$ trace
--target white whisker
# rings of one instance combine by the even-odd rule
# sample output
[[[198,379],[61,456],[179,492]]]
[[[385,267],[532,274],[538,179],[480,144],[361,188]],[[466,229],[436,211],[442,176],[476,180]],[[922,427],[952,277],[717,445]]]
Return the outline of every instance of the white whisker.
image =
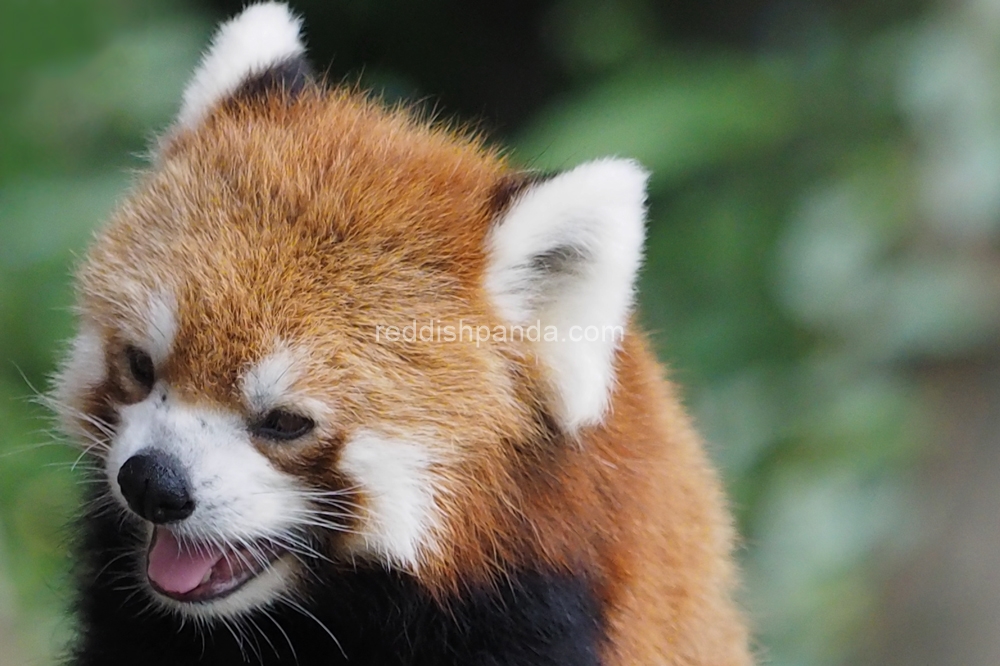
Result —
[[[289,635],[277,620],[272,615],[269,609],[265,608],[262,611],[262,615],[272,622],[278,630],[284,637],[290,649],[295,664],[299,663],[296,650],[292,641]]]
[[[347,659],[347,655],[339,641],[329,628],[307,609],[287,595],[282,597],[282,601],[300,613],[316,622],[333,641],[343,656]]]

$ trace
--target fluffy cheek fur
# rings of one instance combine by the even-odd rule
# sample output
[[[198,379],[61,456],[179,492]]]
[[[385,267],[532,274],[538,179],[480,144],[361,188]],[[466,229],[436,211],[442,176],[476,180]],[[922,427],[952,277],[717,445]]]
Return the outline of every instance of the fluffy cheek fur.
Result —
[[[63,430],[88,443],[88,448],[102,449],[105,445],[106,427],[102,424],[94,424],[88,408],[87,399],[107,378],[107,370],[105,360],[105,344],[99,328],[92,323],[84,323],[70,345],[66,359],[56,380],[56,387],[49,402],[60,418]]]
[[[441,461],[431,448],[400,438],[388,438],[372,432],[362,432],[348,442],[342,454],[340,467],[348,477],[354,480],[366,505],[359,532],[349,547],[359,552],[373,554],[379,559],[401,568],[416,571],[428,554],[436,549],[436,533],[442,525],[437,499],[445,492]]]

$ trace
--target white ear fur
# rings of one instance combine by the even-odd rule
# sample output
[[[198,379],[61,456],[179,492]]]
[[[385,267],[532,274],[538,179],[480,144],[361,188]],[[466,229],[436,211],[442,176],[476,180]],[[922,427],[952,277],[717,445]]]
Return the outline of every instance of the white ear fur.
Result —
[[[305,48],[300,38],[301,20],[293,15],[284,3],[268,2],[249,6],[238,15],[219,27],[209,48],[183,94],[183,102],[177,121],[179,127],[189,128],[196,126],[214,105],[237,89],[246,79],[290,58],[303,55]]]
[[[501,316],[511,324],[530,325],[539,321],[543,330],[555,326],[555,338],[538,342],[538,354],[547,367],[559,400],[559,417],[564,428],[573,433],[583,426],[601,422],[614,381],[614,353],[620,344],[634,300],[634,284],[641,261],[644,232],[646,172],[633,160],[605,159],[584,164],[528,189],[520,195],[489,235],[487,246],[489,259],[484,282]]]

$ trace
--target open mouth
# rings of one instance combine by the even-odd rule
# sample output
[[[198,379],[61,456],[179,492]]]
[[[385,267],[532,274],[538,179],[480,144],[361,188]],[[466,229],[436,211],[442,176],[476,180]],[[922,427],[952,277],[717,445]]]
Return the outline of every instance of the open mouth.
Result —
[[[177,601],[190,602],[202,602],[211,601],[229,595],[266,570],[287,551],[267,540],[261,540],[246,546],[221,546],[212,544],[182,542],[168,529],[157,526],[154,530],[147,557],[147,574],[150,584],[156,591]]]

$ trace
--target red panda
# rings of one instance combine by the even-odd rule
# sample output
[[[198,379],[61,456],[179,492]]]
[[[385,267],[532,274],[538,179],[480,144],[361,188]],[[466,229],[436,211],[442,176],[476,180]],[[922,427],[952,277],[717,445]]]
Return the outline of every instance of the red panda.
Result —
[[[153,150],[152,165],[95,240],[77,273],[78,331],[52,391],[62,422],[99,465],[79,547],[78,636],[68,659],[77,666],[236,664],[695,666],[744,666],[752,663],[744,621],[734,601],[733,529],[721,488],[677,395],[633,319],[634,284],[641,260],[647,173],[632,160],[600,159],[552,176],[520,170],[482,139],[342,87],[328,89],[310,75],[296,19],[283,4],[255,4],[221,27],[185,92],[178,119]]]

